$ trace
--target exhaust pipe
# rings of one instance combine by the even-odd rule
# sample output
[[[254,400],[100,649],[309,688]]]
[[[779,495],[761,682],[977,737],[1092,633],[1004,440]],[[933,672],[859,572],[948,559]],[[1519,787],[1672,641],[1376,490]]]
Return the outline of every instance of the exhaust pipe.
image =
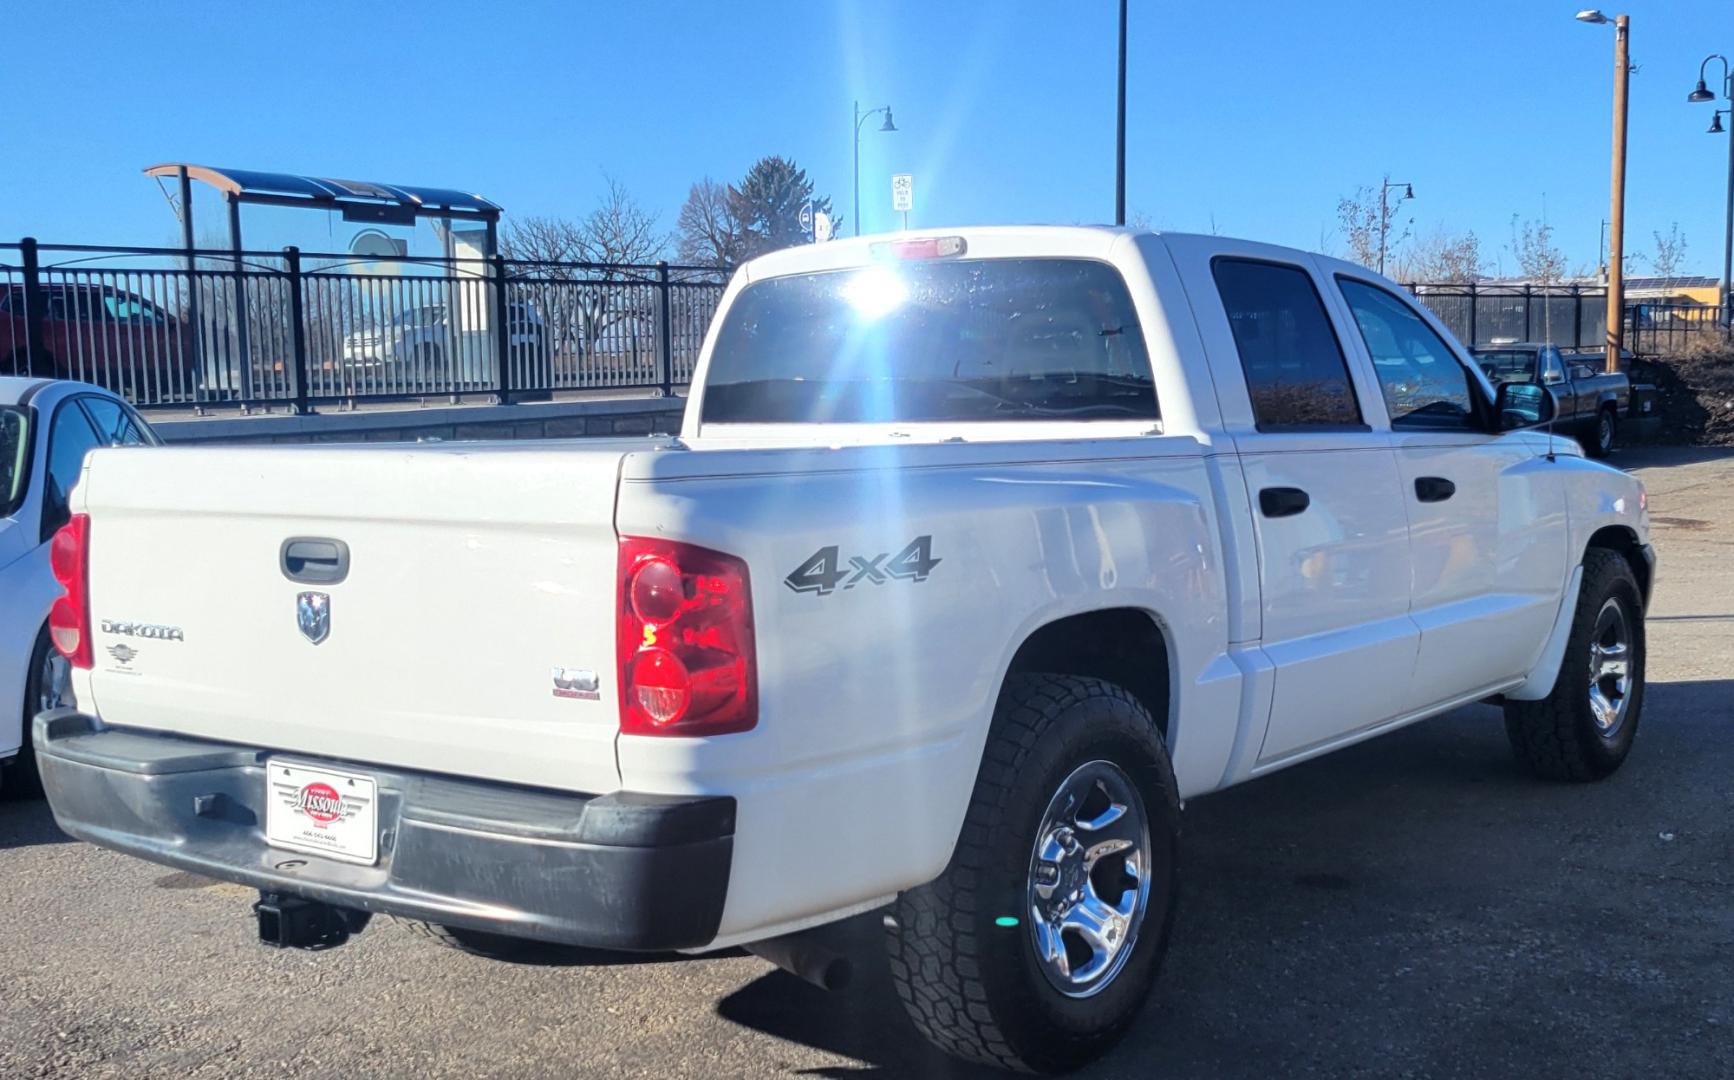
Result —
[[[746,944],[742,948],[825,991],[839,991],[847,988],[853,980],[853,961],[830,944],[827,927],[819,927]]]

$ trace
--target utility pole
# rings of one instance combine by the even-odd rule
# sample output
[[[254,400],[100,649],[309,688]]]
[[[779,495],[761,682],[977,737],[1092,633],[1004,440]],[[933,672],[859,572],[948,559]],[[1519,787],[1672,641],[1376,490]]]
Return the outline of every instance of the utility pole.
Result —
[[[1624,338],[1624,254],[1623,249],[1629,67],[1629,16],[1622,14],[1615,17],[1615,68],[1609,248],[1609,271],[1607,295],[1607,339],[1605,371],[1617,374]]]

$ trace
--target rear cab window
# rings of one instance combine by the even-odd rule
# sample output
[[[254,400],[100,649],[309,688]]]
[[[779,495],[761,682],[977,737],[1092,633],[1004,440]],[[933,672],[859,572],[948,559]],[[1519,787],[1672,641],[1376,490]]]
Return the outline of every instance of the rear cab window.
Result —
[[[1126,284],[1118,271],[1102,261],[1068,258],[994,258],[895,261],[845,269],[767,278],[744,287],[723,316],[708,368],[700,417],[705,424],[875,423],[1160,419],[1149,357]]]

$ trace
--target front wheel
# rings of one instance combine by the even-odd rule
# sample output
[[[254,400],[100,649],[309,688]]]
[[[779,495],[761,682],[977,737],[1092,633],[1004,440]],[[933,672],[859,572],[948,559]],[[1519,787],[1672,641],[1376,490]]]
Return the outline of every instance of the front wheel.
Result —
[[[938,880],[900,895],[887,921],[890,967],[898,993],[917,1028],[941,1049],[965,1059],[1020,1071],[1063,1072],[1079,1067],[1114,1045],[1142,1005],[1166,950],[1176,898],[1179,800],[1167,753],[1149,712],[1121,687],[1097,679],[1052,675],[1015,675],[1003,689],[952,864]]]
[[[1641,714],[1645,674],[1645,640],[1642,596],[1630,565],[1615,551],[1591,548],[1585,556],[1581,589],[1561,668],[1549,697],[1535,701],[1505,701],[1504,710],[1507,734],[1519,760],[1540,777],[1565,781],[1586,781],[1604,778],[1619,768],[1629,754]]]

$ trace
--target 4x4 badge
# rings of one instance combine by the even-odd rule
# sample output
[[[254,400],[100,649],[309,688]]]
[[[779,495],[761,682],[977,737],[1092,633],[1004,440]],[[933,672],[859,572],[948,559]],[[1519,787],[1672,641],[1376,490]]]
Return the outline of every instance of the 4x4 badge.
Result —
[[[330,598],[328,594],[316,592],[301,592],[297,598],[297,619],[299,628],[303,636],[316,645],[323,642],[329,636],[330,624]]]

